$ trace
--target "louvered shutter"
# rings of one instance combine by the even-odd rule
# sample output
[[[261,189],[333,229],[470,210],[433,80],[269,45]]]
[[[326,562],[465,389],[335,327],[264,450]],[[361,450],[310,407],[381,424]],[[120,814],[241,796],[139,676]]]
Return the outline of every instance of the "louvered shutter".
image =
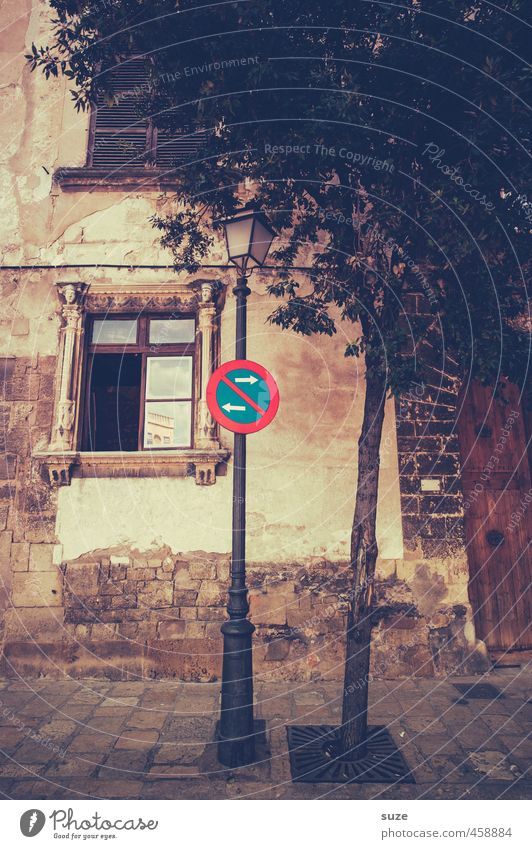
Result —
[[[161,168],[170,169],[181,164],[197,160],[201,154],[201,150],[205,143],[205,131],[195,132],[189,129],[185,129],[179,133],[173,134],[158,129],[156,151],[156,165]]]
[[[148,120],[139,118],[137,107],[137,97],[147,86],[147,76],[143,59],[131,59],[109,72],[109,88],[116,101],[111,106],[100,96],[95,108],[90,156],[90,164],[95,167],[104,167],[114,170],[126,166],[142,166],[146,164],[149,151],[150,127]]]
[[[205,142],[204,132],[195,133],[186,127],[177,133],[154,129],[150,121],[139,118],[137,106],[138,95],[147,90],[148,78],[142,58],[133,58],[109,72],[109,88],[116,101],[110,106],[103,97],[99,98],[94,111],[89,156],[89,164],[94,167],[108,168],[110,172],[129,166],[134,167],[150,165],[170,171],[174,166],[197,159]]]

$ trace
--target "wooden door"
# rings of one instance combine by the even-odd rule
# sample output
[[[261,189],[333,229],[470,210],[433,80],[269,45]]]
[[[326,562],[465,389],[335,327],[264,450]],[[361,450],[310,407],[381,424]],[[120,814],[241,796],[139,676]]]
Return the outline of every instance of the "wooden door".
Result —
[[[493,397],[493,390],[473,381],[462,396],[458,424],[462,469],[465,527],[469,568],[469,594],[474,613],[477,635],[493,650],[532,649],[531,597],[532,579],[532,494],[525,405],[521,403],[520,392],[513,384],[505,383],[504,400]]]

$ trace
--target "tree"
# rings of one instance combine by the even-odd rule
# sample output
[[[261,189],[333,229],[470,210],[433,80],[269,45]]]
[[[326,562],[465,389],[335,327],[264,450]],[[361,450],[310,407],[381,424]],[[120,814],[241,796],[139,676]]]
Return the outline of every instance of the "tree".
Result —
[[[83,109],[108,89],[108,75],[101,70],[127,62],[131,55],[144,55],[150,83],[137,97],[138,112],[169,132],[185,127],[203,139],[202,155],[174,168],[175,193],[168,195],[168,213],[153,219],[163,243],[173,251],[176,268],[198,269],[211,249],[216,222],[239,209],[245,183],[249,204],[268,211],[282,241],[274,256],[280,272],[269,293],[282,300],[272,314],[272,322],[302,334],[334,334],[339,320],[353,325],[347,356],[365,357],[366,388],[363,423],[358,446],[358,476],[351,541],[353,587],[348,618],[341,749],[347,758],[364,755],[367,729],[367,687],[355,685],[368,679],[377,544],[375,532],[380,446],[386,393],[400,394],[425,374],[428,351],[439,354],[442,370],[450,351],[465,375],[496,384],[500,375],[524,384],[530,356],[525,283],[532,208],[522,190],[531,167],[528,155],[530,76],[526,63],[530,27],[525,0],[511,0],[502,7],[480,0],[405,0],[403,4],[338,0],[323,5],[295,0],[201,4],[171,0],[112,0],[91,6],[82,0],[50,0],[56,14],[50,46],[33,46],[29,61],[48,75],[65,74],[72,82],[75,107]],[[430,304],[431,320],[419,321],[405,310],[408,293],[421,291]],[[302,289],[295,270],[302,249],[312,247],[312,273]]]

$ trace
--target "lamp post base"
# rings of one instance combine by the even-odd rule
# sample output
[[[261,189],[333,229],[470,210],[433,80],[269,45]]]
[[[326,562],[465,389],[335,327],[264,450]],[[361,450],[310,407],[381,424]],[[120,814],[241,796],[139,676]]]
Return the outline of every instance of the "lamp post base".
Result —
[[[252,641],[252,637],[255,627],[247,618],[228,620],[222,624],[221,629],[224,638],[220,720],[216,737],[219,741],[218,754],[220,762],[226,766],[241,766],[253,762],[255,755],[255,731],[253,715]],[[230,595],[235,593],[230,589]]]
[[[228,738],[223,736],[220,730],[220,723],[218,722],[216,726],[215,738],[218,744],[217,751],[218,761],[225,766],[230,768],[234,768],[251,764],[256,760],[256,747],[266,745],[266,736],[265,731],[266,725],[265,720],[254,720],[252,733],[246,737],[232,738]]]
[[[358,760],[345,759],[342,755],[340,746],[341,728],[326,725],[316,726],[286,726],[292,778],[292,782],[313,783],[385,783],[391,785],[399,783],[415,783],[414,778],[401,752],[396,746],[386,726],[369,726],[366,747],[366,754]]]

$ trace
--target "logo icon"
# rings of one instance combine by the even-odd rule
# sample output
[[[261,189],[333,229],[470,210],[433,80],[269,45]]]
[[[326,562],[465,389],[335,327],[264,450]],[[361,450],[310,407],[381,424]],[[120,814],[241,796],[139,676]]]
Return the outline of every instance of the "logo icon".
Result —
[[[20,829],[23,835],[27,837],[33,837],[40,833],[44,826],[46,821],[45,813],[37,809],[30,809],[23,813],[20,819]]]

